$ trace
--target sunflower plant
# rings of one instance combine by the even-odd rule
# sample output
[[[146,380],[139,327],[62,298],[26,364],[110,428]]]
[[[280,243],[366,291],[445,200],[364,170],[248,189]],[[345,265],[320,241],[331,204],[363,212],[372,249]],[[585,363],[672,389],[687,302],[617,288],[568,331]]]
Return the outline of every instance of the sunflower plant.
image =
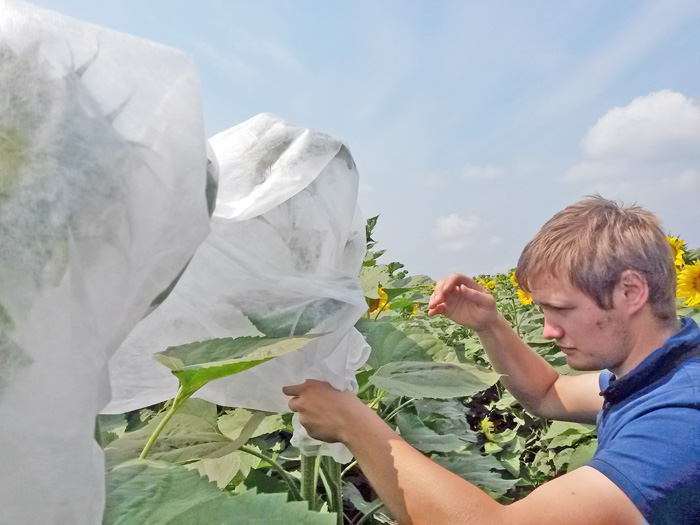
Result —
[[[669,234],[667,238],[672,250],[677,277],[677,297],[682,301],[682,305],[686,307],[694,307],[700,305],[700,250],[688,250],[685,241],[678,236],[673,237]]]

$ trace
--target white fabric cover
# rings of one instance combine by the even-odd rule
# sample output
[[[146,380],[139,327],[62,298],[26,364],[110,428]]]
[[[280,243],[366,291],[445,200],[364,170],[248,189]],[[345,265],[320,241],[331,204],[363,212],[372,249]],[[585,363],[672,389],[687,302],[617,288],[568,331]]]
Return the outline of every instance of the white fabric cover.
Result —
[[[210,230],[205,192],[207,159],[197,71],[190,56],[172,49],[90,25],[18,1],[0,0],[0,524],[100,524],[104,502],[104,459],[94,439],[95,417],[109,400],[107,361],[137,322],[151,309],[153,300],[172,283]]]
[[[273,115],[263,113],[210,139],[220,166],[219,190],[209,236],[198,250],[170,297],[152,314],[138,324],[109,363],[114,396],[105,413],[119,413],[150,405],[175,396],[178,382],[168,369],[151,358],[152,354],[172,346],[214,338],[254,335],[285,336],[306,333],[327,333],[297,352],[278,358],[243,373],[211,382],[195,395],[219,404],[280,412],[288,411],[287,400],[280,388],[312,378],[328,381],[338,389],[357,389],[353,373],[367,360],[369,348],[353,325],[367,308],[358,278],[366,248],[365,225],[356,205],[359,176],[347,146],[339,139],[288,123]],[[342,462],[351,458],[345,447],[312,441],[296,423],[294,441],[305,453],[331,455]]]

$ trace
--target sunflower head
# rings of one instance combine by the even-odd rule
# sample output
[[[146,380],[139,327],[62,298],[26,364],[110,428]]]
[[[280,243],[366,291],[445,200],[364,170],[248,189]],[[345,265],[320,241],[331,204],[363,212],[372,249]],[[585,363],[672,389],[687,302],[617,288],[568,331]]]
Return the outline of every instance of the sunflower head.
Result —
[[[518,288],[519,286],[519,285],[515,276],[515,270],[514,270],[509,273],[509,278],[514,287]]]
[[[492,440],[495,428],[494,423],[490,420],[488,416],[486,416],[479,422],[479,432],[483,434],[487,439]]]
[[[414,304],[408,307],[405,311],[409,318],[413,318],[418,312],[418,304]]]
[[[522,305],[529,305],[533,303],[533,299],[529,292],[527,292],[520,287],[515,276],[515,271],[512,271],[509,275],[510,280],[514,287],[516,288],[518,297]]]
[[[700,305],[700,260],[696,260],[694,263],[687,265],[678,273],[677,282],[678,286],[677,291],[677,297],[687,300],[683,303],[687,306],[693,306]]]
[[[388,300],[388,296],[383,287],[380,284],[378,287],[378,293],[379,297],[377,299],[373,299],[370,303],[369,308],[369,313],[372,314],[383,310],[386,305]]]
[[[672,253],[675,265],[678,269],[684,265],[684,261],[683,257],[685,253],[684,246],[684,240],[679,238],[678,236],[674,237],[667,236],[667,239],[672,249]]]
[[[529,305],[533,303],[533,300],[531,295],[520,288],[518,288],[517,293],[518,293],[518,297],[522,305]]]

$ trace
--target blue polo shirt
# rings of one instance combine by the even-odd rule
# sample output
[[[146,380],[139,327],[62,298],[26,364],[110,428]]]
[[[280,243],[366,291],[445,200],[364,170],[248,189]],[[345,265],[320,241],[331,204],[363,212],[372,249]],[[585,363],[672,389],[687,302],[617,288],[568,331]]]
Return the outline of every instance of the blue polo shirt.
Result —
[[[691,318],[682,318],[680,330],[649,356],[632,371],[618,379],[609,372],[603,372],[600,377],[601,395],[605,398],[604,407],[597,417],[598,435],[598,448],[589,465],[602,473],[620,487],[639,509],[651,525],[664,524],[700,524],[700,328]]]

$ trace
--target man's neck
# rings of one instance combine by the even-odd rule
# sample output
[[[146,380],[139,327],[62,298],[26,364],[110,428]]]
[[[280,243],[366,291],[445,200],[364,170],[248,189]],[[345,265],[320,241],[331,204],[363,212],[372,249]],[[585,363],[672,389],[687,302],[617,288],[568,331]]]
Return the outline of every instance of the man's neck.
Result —
[[[661,346],[673,335],[680,329],[680,322],[676,320],[669,322],[660,320],[648,312],[642,314],[634,317],[631,321],[628,332],[630,349],[627,359],[618,367],[610,370],[619,378],[636,368],[640,363]]]

